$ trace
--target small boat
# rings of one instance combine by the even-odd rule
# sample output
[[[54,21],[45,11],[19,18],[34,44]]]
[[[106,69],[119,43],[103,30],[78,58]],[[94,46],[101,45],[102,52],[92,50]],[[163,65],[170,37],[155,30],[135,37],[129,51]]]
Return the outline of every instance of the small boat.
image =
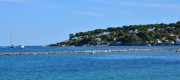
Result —
[[[19,48],[24,49],[25,47],[25,46],[21,44],[20,46],[19,44]]]
[[[15,49],[16,47],[12,44],[10,47],[10,48]]]

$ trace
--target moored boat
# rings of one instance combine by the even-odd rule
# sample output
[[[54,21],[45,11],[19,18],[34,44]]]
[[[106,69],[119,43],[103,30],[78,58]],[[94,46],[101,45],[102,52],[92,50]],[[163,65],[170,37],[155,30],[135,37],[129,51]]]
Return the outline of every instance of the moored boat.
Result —
[[[10,48],[15,49],[16,47],[12,44],[10,47]]]
[[[25,46],[21,44],[20,46],[19,44],[19,48],[24,49],[25,47]]]

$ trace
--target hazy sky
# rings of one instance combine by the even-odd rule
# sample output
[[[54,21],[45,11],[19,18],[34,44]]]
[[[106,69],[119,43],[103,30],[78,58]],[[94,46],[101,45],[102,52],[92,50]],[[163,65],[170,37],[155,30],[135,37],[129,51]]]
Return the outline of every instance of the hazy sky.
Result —
[[[92,30],[99,28],[106,28],[112,26],[116,26],[114,27],[125,25],[139,24],[162,23],[166,23],[177,22],[180,18],[180,0],[0,0],[0,46],[10,45],[10,34],[13,30],[13,43],[16,45],[22,44],[27,45],[43,45],[51,43],[54,43],[68,39],[68,35],[71,33],[76,33],[76,32]]]

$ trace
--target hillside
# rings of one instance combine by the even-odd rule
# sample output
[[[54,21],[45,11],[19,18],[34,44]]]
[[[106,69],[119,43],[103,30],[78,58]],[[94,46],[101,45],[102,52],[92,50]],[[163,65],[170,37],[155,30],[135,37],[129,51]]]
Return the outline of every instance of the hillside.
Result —
[[[69,39],[65,41],[59,42],[55,44],[50,44],[50,46],[89,46],[93,45],[98,46],[110,46],[129,45],[167,45],[171,45],[178,44],[180,33],[180,21],[179,21],[175,23],[164,24],[166,23],[155,24],[137,25],[129,25],[118,27],[110,27],[106,29],[98,29],[90,31],[84,32],[79,32],[75,34],[69,34]]]

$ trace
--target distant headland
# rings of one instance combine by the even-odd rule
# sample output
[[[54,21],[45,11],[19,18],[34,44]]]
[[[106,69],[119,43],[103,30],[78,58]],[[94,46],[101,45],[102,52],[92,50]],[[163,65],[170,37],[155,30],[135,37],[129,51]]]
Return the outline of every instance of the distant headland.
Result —
[[[155,24],[137,25],[128,25],[120,27],[110,27],[106,29],[97,29],[90,31],[84,32],[80,32],[73,34],[69,34],[69,39],[64,41],[53,44],[49,44],[49,46],[119,46],[123,45],[127,46],[136,45],[149,45],[147,46],[156,45],[179,45],[180,43],[180,21],[179,21],[175,23],[164,24],[166,23]]]

